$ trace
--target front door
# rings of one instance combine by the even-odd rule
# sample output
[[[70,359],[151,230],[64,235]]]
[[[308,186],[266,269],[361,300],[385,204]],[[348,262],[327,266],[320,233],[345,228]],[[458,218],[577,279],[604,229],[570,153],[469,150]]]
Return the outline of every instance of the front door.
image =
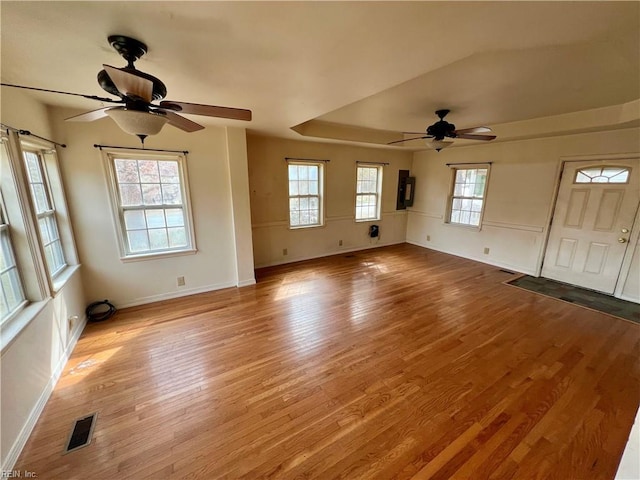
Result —
[[[610,294],[614,293],[636,213],[640,202],[640,163],[638,159],[588,162],[567,162],[564,167],[542,271],[544,277]]]

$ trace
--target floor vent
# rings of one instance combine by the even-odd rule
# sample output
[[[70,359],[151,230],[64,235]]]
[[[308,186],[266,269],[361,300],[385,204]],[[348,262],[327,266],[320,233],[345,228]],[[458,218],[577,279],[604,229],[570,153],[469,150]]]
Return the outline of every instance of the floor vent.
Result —
[[[500,272],[509,273],[507,274],[515,275],[515,272],[514,272],[507,270],[503,269],[499,269]]]
[[[95,424],[97,413],[92,414],[75,421],[74,427],[69,437],[64,453],[68,453],[84,447],[90,444],[93,431]]]
[[[571,298],[563,296],[559,296],[558,298],[565,301],[573,303],[575,302],[575,300]]]

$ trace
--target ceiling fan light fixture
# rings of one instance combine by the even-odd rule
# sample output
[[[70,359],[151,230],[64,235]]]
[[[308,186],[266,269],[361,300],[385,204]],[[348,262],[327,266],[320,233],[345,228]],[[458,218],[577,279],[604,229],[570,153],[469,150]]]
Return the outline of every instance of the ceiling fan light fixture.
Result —
[[[433,149],[437,151],[438,152],[443,149],[453,144],[455,142],[448,140],[437,140],[436,139],[429,141],[430,140],[425,141],[425,143],[428,147]]]
[[[125,132],[134,135],[141,136],[156,135],[161,131],[164,125],[168,122],[168,118],[164,115],[158,113],[135,110],[128,109],[124,107],[116,107],[108,110],[105,113],[114,120],[117,125]]]

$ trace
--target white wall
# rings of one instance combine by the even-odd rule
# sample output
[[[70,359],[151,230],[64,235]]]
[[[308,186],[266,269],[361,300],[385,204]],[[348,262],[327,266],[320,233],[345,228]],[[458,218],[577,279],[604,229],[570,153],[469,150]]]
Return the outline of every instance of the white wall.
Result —
[[[553,200],[562,157],[570,156],[638,152],[640,148],[640,128],[622,130],[452,148],[440,152],[426,151],[415,153],[412,165],[412,173],[416,178],[415,202],[409,213],[407,229],[407,242],[529,274],[536,275],[540,268]],[[446,163],[492,162],[482,230],[445,224],[444,220],[451,179],[451,172]],[[637,278],[639,274],[637,257],[628,278]],[[490,254],[484,254],[484,247],[490,248]]]
[[[398,169],[410,170],[411,153],[386,149],[358,147],[335,144],[290,140],[252,135],[248,135],[249,179],[251,194],[251,208],[255,264],[259,267],[272,265],[395,243],[405,242],[407,214],[405,210],[396,211]],[[288,225],[288,182],[286,157],[321,159],[331,160],[325,165],[325,226],[299,229],[290,229]],[[382,217],[380,221],[370,222],[355,222],[355,205],[356,161],[381,162],[389,163],[383,170]],[[370,239],[367,234],[370,224],[378,224],[380,228],[380,239]],[[288,255],[282,254],[285,248]]]
[[[86,304],[80,270],[76,270],[64,286],[51,298],[46,299],[39,304],[40,310],[1,352],[0,361],[0,445],[1,470],[10,469],[16,460],[49,396],[85,323],[84,309]],[[30,131],[43,137],[52,138],[52,133],[48,121],[46,108],[21,92],[2,89],[1,106],[1,121],[13,127]],[[69,317],[77,317],[74,322],[69,323]]]
[[[240,257],[236,256],[236,228],[249,230],[249,202],[241,200],[248,195],[246,187],[242,188],[247,176],[231,175],[229,152],[242,152],[245,140],[244,130],[210,127],[194,133],[185,133],[169,125],[165,126],[160,135],[147,138],[145,147],[188,151],[187,160],[190,191],[197,249],[197,254],[128,262],[121,261],[108,195],[106,173],[100,151],[92,146],[97,144],[127,147],[141,147],[138,138],[124,133],[108,118],[89,123],[67,122],[62,120],[78,112],[54,108],[51,112],[56,137],[69,145],[60,155],[70,210],[75,223],[76,241],[81,262],[85,265],[84,275],[88,301],[108,299],[119,308],[185,295],[249,283],[253,277],[252,266],[248,267],[243,255],[251,257],[251,248],[246,246],[239,250]],[[177,276],[185,276],[185,287],[177,287]],[[235,153],[234,158],[241,164],[243,155]],[[236,200],[232,199],[232,185],[236,186]],[[242,268],[238,271],[238,257]]]

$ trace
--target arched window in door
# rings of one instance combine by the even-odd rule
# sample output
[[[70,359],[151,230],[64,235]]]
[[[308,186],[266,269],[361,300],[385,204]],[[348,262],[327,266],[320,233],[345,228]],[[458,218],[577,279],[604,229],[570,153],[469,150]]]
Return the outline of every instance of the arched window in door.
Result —
[[[602,166],[597,166],[595,167],[588,167],[577,170],[574,182],[578,184],[593,183],[628,183],[630,171],[630,169],[626,167]]]

